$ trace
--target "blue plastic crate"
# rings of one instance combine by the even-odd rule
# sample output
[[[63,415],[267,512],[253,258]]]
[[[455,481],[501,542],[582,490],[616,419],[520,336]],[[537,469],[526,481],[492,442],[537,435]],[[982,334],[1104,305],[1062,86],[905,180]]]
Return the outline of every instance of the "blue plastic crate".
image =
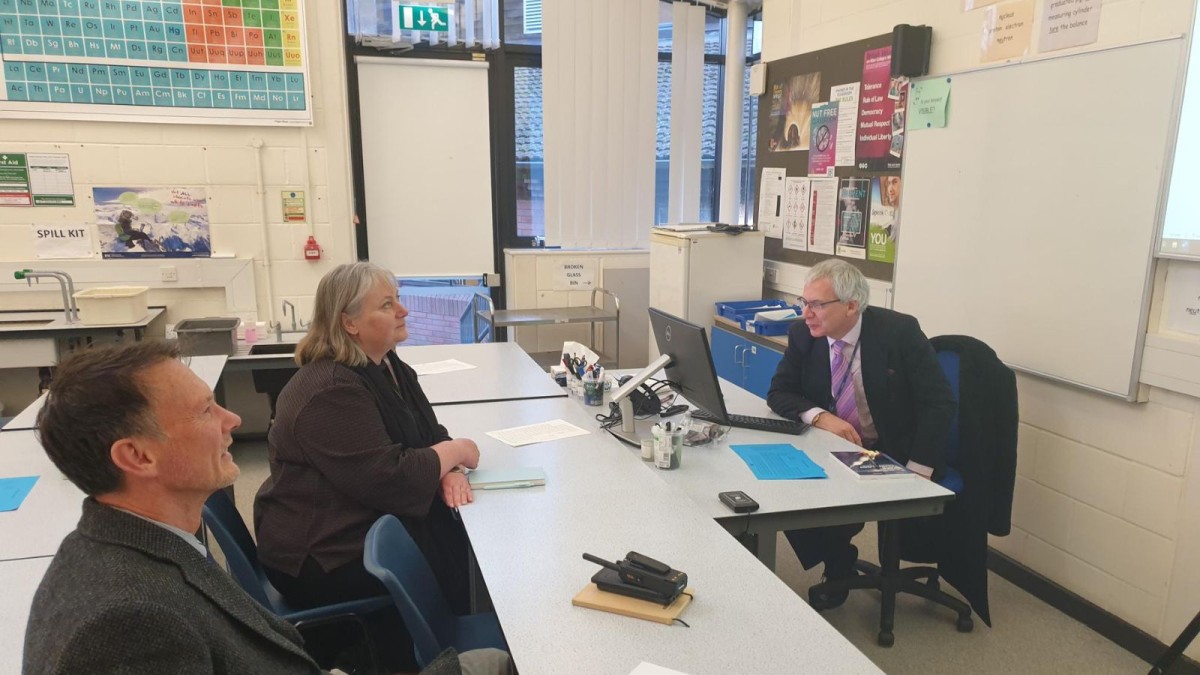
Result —
[[[792,326],[797,321],[802,319],[798,316],[794,318],[778,321],[764,321],[760,322],[750,321],[745,325],[752,327],[746,330],[752,329],[754,333],[766,336],[775,336],[786,335]]]
[[[749,300],[747,301],[729,301],[716,303],[716,309],[719,316],[738,322],[744,330],[746,321],[753,318],[754,314],[761,311],[768,311],[790,307],[784,300]]]

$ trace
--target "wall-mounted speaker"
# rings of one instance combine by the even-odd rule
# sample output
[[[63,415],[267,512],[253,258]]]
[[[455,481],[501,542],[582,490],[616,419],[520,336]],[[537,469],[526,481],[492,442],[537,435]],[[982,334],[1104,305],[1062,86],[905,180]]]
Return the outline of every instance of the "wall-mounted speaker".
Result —
[[[929,66],[932,32],[931,26],[916,26],[901,24],[894,26],[892,40],[891,69],[891,77],[919,77],[927,74]]]

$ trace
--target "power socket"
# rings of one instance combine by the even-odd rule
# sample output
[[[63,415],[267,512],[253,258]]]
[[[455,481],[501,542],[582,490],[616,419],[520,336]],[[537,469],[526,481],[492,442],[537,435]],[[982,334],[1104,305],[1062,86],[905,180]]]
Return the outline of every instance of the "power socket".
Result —
[[[777,281],[778,269],[771,267],[764,267],[764,278],[766,282],[773,283]]]
[[[160,268],[160,279],[164,282],[178,282],[178,269],[174,266],[164,266]]]

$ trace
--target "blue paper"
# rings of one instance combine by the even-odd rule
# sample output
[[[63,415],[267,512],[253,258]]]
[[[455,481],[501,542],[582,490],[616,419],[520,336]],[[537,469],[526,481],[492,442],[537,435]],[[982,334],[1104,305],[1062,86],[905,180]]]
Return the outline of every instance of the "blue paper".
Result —
[[[29,476],[26,477],[0,478],[0,512],[14,511],[18,509],[38,479],[38,476]]]
[[[815,463],[801,450],[790,444],[751,444],[729,446],[747,465],[758,480],[785,480],[823,478],[827,476],[823,468]]]

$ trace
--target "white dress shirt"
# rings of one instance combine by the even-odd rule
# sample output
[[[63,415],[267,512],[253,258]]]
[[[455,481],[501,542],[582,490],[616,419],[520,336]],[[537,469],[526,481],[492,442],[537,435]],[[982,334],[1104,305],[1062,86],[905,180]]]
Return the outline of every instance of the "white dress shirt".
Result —
[[[862,380],[861,365],[861,350],[858,346],[861,338],[862,318],[860,315],[855,324],[840,340],[846,345],[842,348],[844,356],[848,351],[852,356],[850,367],[851,378],[860,425],[860,435],[865,445],[874,445],[878,440],[878,433],[869,409]],[[819,413],[837,414],[815,406],[801,414],[801,421],[810,425]],[[910,470],[928,478],[932,475],[934,469],[910,460],[905,466]],[[832,366],[833,346],[837,339],[827,336]]]

